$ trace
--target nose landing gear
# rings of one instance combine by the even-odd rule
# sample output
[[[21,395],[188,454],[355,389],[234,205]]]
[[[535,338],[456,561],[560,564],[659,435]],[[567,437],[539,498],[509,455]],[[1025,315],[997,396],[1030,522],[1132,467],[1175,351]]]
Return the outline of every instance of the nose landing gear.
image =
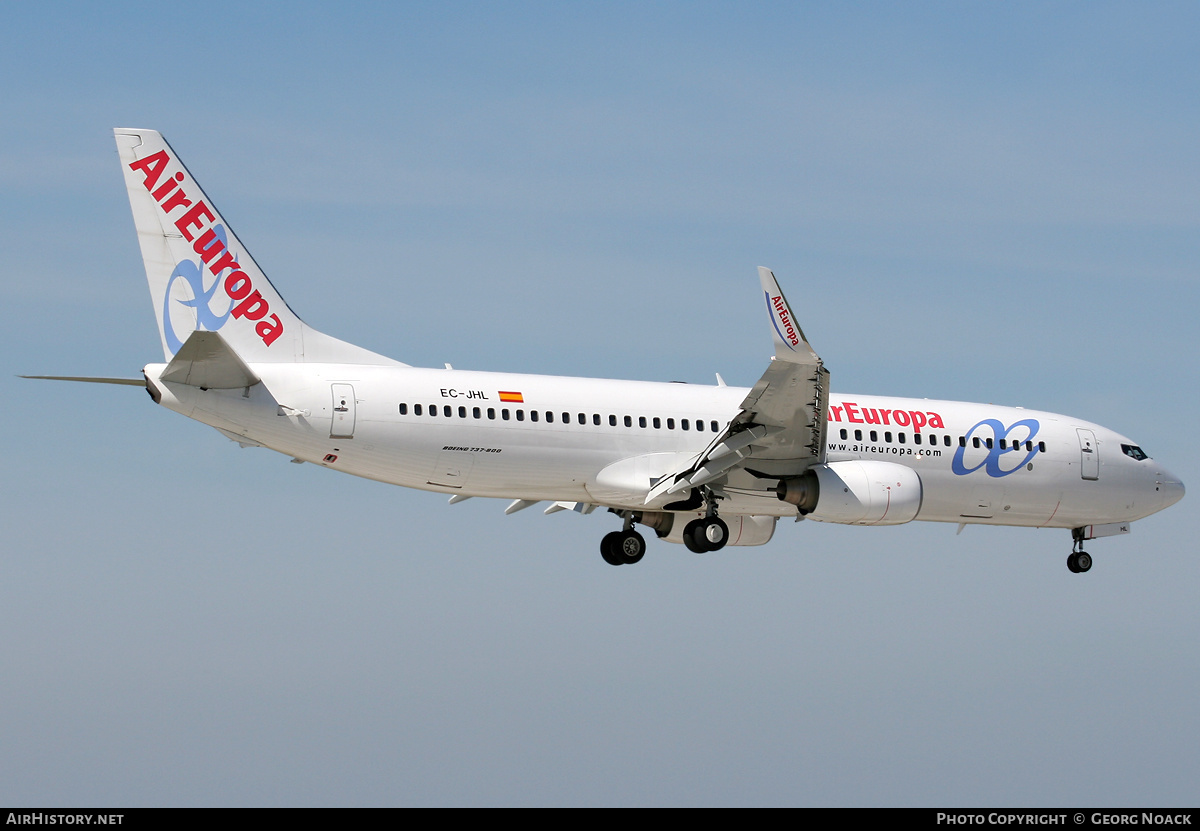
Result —
[[[1083,535],[1080,528],[1073,531],[1074,543],[1072,552],[1067,559],[1067,567],[1073,573],[1083,573],[1089,571],[1092,566],[1092,556],[1083,550]]]

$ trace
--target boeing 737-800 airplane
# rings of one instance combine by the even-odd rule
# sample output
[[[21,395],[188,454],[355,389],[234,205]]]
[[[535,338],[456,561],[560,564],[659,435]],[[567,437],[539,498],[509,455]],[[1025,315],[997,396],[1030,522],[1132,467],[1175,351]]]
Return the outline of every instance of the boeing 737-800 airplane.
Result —
[[[614,565],[638,562],[647,545],[636,524],[696,552],[767,543],[780,516],[853,525],[886,525],[922,521],[1065,528],[1073,533],[1069,570],[1083,573],[1092,566],[1083,541],[1128,532],[1129,523],[1170,506],[1185,494],[1182,483],[1131,440],[1103,427],[1066,416],[1017,408],[947,401],[832,394],[827,369],[808,342],[771,271],[758,269],[776,354],[753,388],[621,381],[415,368],[315,331],[294,315],[162,136],[151,130],[117,129],[115,135],[166,360],[145,366],[142,380],[65,378],[144,386],[155,402],[216,428],[240,444],[267,447],[302,461],[385,482],[450,494],[452,503],[474,496],[512,499],[506,514],[546,501],[546,513],[606,508],[624,523],[601,540],[602,558]]]

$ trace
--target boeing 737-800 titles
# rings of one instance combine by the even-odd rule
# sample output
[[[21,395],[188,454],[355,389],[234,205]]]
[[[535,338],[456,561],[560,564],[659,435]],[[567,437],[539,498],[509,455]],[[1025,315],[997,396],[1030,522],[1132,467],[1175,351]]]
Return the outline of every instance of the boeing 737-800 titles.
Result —
[[[1130,523],[1172,505],[1185,494],[1181,481],[1129,439],[1101,426],[1063,415],[994,405],[830,393],[828,370],[807,341],[771,270],[758,269],[775,352],[762,377],[750,388],[625,381],[416,368],[317,332],[294,315],[160,133],[151,130],[117,129],[115,135],[166,361],[147,365],[141,379],[62,378],[144,386],[156,403],[216,428],[240,444],[267,447],[301,461],[397,485],[450,494],[452,503],[475,496],[510,499],[506,514],[546,502],[545,512],[609,510],[623,525],[602,538],[601,553],[614,566],[638,562],[647,545],[636,524],[696,552],[767,543],[780,516],[855,525],[886,525],[922,521],[1064,528],[1073,534],[1069,570],[1083,573],[1092,566],[1083,541],[1128,532]]]

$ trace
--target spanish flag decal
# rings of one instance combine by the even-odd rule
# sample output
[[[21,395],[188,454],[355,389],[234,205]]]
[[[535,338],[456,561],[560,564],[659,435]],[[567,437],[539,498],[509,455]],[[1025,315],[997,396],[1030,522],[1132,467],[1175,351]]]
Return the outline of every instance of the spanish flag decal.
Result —
[[[499,391],[498,393],[500,401],[503,403],[524,403],[523,393],[515,391]]]

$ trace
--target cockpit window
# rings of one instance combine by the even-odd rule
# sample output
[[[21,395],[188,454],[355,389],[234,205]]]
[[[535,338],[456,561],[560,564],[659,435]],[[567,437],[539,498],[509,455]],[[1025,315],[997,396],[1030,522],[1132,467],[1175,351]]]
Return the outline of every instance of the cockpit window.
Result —
[[[1138,461],[1141,461],[1149,458],[1148,456],[1140,447],[1127,444],[1122,444],[1121,447],[1124,454]]]

